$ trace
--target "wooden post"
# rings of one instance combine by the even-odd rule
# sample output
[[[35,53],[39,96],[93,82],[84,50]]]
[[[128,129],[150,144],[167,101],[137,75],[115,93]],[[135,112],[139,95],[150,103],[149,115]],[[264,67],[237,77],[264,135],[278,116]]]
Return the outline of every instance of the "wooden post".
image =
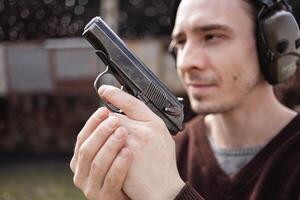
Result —
[[[101,1],[101,5],[100,12],[101,16],[110,27],[117,33],[118,33],[119,13],[118,0],[103,0]]]

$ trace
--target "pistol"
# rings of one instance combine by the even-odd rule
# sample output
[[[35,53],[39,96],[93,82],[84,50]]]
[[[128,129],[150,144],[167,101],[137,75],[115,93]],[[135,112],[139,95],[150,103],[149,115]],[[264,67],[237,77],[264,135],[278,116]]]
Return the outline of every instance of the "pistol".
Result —
[[[95,48],[95,52],[106,66],[105,71],[99,74],[94,83],[94,88],[101,103],[113,112],[122,113],[122,111],[108,103],[98,95],[98,90],[101,84],[101,78],[106,74],[112,74],[120,84],[124,90],[137,98],[143,102],[157,115],[163,120],[171,134],[174,135],[183,129],[183,122],[184,116],[182,99],[175,96],[167,88],[144,63],[140,60],[128,49],[126,45],[108,25],[103,21],[101,17],[95,17],[85,26],[83,34],[84,38]]]

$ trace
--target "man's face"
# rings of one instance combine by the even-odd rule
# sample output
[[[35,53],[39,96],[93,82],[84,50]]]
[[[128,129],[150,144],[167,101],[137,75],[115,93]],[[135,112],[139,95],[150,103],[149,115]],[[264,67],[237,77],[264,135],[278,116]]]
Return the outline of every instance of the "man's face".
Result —
[[[253,93],[260,83],[265,83],[260,73],[256,49],[256,45],[254,35],[254,24],[249,13],[249,9],[247,4],[241,0],[182,0],[178,9],[174,29],[172,35],[173,41],[177,50],[177,67],[179,76],[187,92],[190,99],[192,108],[195,112],[203,114],[225,112],[237,107],[242,104],[247,95]]]

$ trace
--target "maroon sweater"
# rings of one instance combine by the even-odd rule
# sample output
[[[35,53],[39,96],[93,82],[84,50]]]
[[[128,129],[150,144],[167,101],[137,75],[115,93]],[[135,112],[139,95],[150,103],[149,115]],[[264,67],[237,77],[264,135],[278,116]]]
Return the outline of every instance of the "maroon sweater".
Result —
[[[195,200],[203,198],[207,200],[246,200],[274,200],[278,199],[283,200],[300,200],[300,116],[299,114],[261,150],[251,161],[236,174],[232,177],[227,176],[220,168],[215,158],[209,143],[204,133],[205,129],[203,122],[203,117],[199,116],[195,118],[187,124],[183,132],[175,136],[178,166],[179,172],[183,180],[187,182],[186,186],[181,191],[175,199],[182,200]]]

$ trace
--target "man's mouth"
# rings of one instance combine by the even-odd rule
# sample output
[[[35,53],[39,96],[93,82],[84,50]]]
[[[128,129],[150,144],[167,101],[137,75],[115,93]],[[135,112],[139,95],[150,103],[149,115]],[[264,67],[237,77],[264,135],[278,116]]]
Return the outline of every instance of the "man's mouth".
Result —
[[[206,93],[210,91],[214,88],[216,87],[216,85],[211,83],[187,83],[187,85],[186,83],[187,89],[190,93],[195,94],[202,94]]]

